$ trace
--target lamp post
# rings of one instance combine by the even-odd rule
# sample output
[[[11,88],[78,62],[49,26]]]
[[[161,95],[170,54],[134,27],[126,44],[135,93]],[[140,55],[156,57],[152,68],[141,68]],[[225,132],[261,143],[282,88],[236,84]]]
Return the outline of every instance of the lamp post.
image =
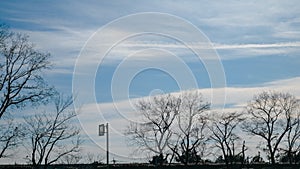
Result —
[[[104,136],[105,132],[106,134],[106,153],[107,163],[107,167],[109,167],[109,126],[107,122],[105,126],[105,124],[100,124],[99,127],[99,136]]]
[[[109,127],[107,122],[106,127],[106,137],[107,135],[106,140],[106,148],[107,152],[106,150],[107,162],[107,166],[109,166]]]

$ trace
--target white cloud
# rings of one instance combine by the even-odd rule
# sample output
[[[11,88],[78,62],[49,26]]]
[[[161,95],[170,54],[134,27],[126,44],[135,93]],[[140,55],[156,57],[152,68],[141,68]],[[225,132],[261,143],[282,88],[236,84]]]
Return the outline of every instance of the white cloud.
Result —
[[[230,45],[226,44],[214,44],[214,47],[217,49],[240,49],[257,48],[277,48],[294,47],[300,47],[300,42],[296,41],[297,42],[287,42],[279,43],[263,44],[234,44]]]
[[[152,49],[161,49],[172,52],[175,55],[180,57],[186,61],[191,62],[195,62],[197,58],[188,47],[191,47],[195,49],[214,49],[221,52],[220,57],[223,60],[229,60],[241,58],[252,57],[264,56],[269,55],[287,54],[299,51],[300,45],[299,41],[293,42],[271,43],[265,44],[223,44],[216,43],[208,44],[203,44],[187,43],[187,45],[182,44],[178,43],[173,43],[162,41],[129,41],[121,44],[112,49],[111,53],[107,56],[107,60],[114,61],[119,61],[129,56],[138,51],[151,48]],[[140,59],[149,60],[158,59],[158,61],[162,61],[166,60],[163,55],[138,55],[137,60]],[[200,57],[205,60],[216,59],[215,57],[211,57],[208,55],[201,55]]]
[[[141,29],[158,31],[167,29],[170,35],[175,34],[179,36],[187,36],[188,41],[184,43],[196,49],[204,49],[212,47],[222,53],[220,57],[222,60],[235,59],[243,57],[255,57],[263,55],[286,54],[294,51],[300,47],[300,42],[296,41],[272,43],[246,43],[242,42],[238,44],[227,42],[229,43],[219,43],[205,44],[192,43],[195,41],[192,32],[189,36],[189,30],[182,29],[182,23],[174,24],[172,23],[174,27],[171,27],[162,19],[159,25],[153,25],[149,28],[145,25],[139,25],[138,27],[129,23],[124,25],[120,21],[119,27],[110,29],[110,32],[106,33],[105,38],[104,38],[93,41],[95,45],[89,46],[88,53],[91,57],[84,60],[80,60],[80,64],[88,66],[95,64],[95,60],[99,60],[99,56],[97,55],[101,49],[107,49],[102,46],[113,44],[105,44],[108,39],[111,43],[115,38],[116,42],[123,39],[116,39],[118,37],[132,33],[136,30]],[[69,67],[73,68],[76,59],[85,43],[96,30],[97,29],[86,28],[86,29],[68,26],[65,24],[58,24],[57,19],[46,21],[41,19],[41,21],[25,18],[13,18],[17,20],[30,23],[43,25],[49,29],[49,30],[40,31],[34,30],[33,31],[23,30],[23,32],[28,33],[33,41],[37,44],[37,47],[45,51],[50,51],[54,57],[53,61],[57,67]],[[173,41],[174,39],[168,41],[169,37],[161,36],[161,38],[154,38],[155,40],[147,38],[139,38],[139,40],[133,40],[129,37],[112,49],[110,57],[107,57],[108,63],[114,62],[126,57],[140,50],[150,48],[156,48],[168,50],[190,62],[195,61],[195,57],[190,57],[194,53],[184,45]],[[218,15],[209,19],[214,20],[221,25],[226,23],[225,21],[229,19],[237,23],[240,21],[251,23],[260,22],[270,25],[275,23],[278,21],[274,21],[269,18],[264,18],[257,14],[252,17],[247,17],[250,13],[248,12],[237,15],[234,13],[243,11],[245,7],[244,4],[235,3],[235,5],[244,7],[232,12],[226,13],[226,15]],[[279,25],[274,34],[275,37],[283,34],[294,35],[300,33],[289,25],[298,22],[298,19],[293,19],[286,23],[284,22]],[[275,4],[271,12],[278,11],[282,12],[281,5]],[[153,56],[148,56],[140,56],[136,59],[153,59]],[[201,58],[204,59],[216,59],[215,57],[211,57],[204,54]],[[156,56],[160,61],[164,61],[164,56]],[[257,6],[250,2],[249,6]],[[229,54],[224,54],[221,52],[232,52]],[[268,22],[262,22],[261,20],[268,20]],[[216,8],[219,9],[220,5],[216,5]],[[221,10],[227,11],[225,8]],[[208,25],[212,24],[208,21]],[[268,39],[272,39],[270,36]]]

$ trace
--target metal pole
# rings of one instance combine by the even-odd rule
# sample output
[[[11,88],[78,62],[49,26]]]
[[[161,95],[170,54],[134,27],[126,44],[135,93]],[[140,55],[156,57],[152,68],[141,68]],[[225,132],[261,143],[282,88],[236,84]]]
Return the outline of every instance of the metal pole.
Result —
[[[109,127],[107,122],[106,127],[106,137],[107,135],[106,142],[106,147],[107,153],[106,151],[107,161],[107,167],[109,167]]]

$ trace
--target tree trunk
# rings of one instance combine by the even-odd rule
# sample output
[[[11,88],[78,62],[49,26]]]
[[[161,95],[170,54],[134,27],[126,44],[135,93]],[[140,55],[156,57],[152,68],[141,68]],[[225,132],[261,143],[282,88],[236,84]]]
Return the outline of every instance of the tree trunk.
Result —
[[[276,164],[275,159],[275,152],[270,152],[271,164],[274,165]]]
[[[186,156],[185,165],[187,165],[189,161],[188,162],[189,158],[189,135],[187,135],[187,143],[186,152]]]

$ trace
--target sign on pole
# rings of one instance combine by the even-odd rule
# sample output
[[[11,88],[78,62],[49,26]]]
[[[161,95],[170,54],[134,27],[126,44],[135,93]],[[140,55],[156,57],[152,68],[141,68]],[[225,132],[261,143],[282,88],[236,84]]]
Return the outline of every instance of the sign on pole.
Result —
[[[100,125],[99,126],[99,136],[104,136],[105,132],[105,126],[106,125],[102,124]]]

